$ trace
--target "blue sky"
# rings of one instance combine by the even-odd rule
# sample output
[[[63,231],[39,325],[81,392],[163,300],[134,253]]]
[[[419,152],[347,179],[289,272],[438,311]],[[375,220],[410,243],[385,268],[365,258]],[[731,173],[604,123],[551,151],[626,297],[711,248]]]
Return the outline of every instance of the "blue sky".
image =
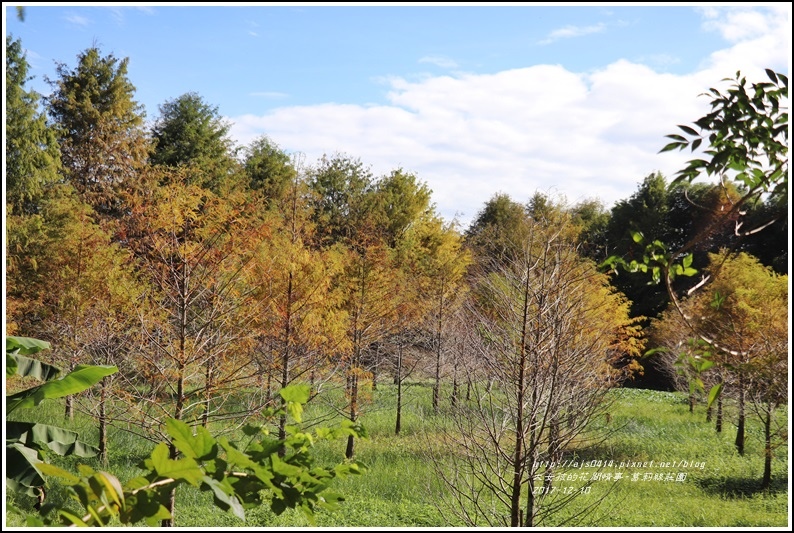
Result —
[[[697,95],[740,70],[751,80],[764,80],[763,68],[789,73],[791,60],[791,4],[665,5],[553,5],[528,4],[361,5],[284,3],[224,5],[114,4],[92,7],[61,4],[27,6],[25,21],[18,21],[15,8],[4,3],[4,32],[22,41],[34,78],[28,86],[46,95],[58,61],[73,69],[78,54],[96,43],[103,53],[129,58],[129,77],[150,121],[158,117],[160,104],[192,90],[199,94],[232,124],[231,135],[241,147],[266,134],[288,153],[302,152],[306,165],[314,165],[322,154],[342,153],[362,160],[377,177],[401,166],[429,185],[439,213],[449,220],[456,216],[465,227],[494,193],[503,192],[522,203],[538,190],[571,203],[598,197],[607,208],[632,194],[643,177],[658,170],[671,177],[689,154],[656,154],[679,123],[691,123],[707,109],[707,100]]]

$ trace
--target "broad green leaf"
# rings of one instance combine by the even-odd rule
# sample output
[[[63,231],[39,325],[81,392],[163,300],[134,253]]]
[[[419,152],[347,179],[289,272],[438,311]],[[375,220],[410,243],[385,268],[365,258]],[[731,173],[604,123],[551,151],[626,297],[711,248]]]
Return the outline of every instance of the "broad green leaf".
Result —
[[[20,443],[13,443],[6,446],[6,455],[5,459],[6,473],[6,484],[11,490],[24,492],[31,496],[36,496],[37,492],[34,488],[44,485],[45,482],[38,467],[43,463],[35,449],[27,447]]]
[[[711,407],[714,401],[718,398],[721,393],[723,389],[724,385],[723,383],[719,383],[711,388],[708,396],[707,407]]]
[[[642,233],[637,231],[631,231],[631,235],[634,242],[637,243],[642,243],[644,239],[644,237]]]
[[[155,448],[152,453],[149,461],[153,470],[160,476],[166,478],[172,478],[176,480],[184,480],[193,485],[198,487],[204,474],[197,464],[192,458],[172,459],[169,456],[169,450],[167,445],[161,442]]]
[[[40,445],[45,446],[56,453],[63,456],[72,455],[83,457],[93,457],[97,455],[98,449],[91,445],[78,440],[79,433],[56,426],[36,423],[9,421],[6,425],[6,439],[19,441],[27,446]]]
[[[693,259],[693,254],[690,253],[683,257],[682,264],[684,268],[687,268],[691,266]]]
[[[303,408],[301,404],[293,402],[288,402],[286,407],[289,414],[292,419],[296,422],[300,423],[302,420],[302,416]]]
[[[226,457],[229,463],[229,464],[241,467],[242,468],[254,468],[258,465],[249,456],[232,446],[224,436],[219,439],[220,446],[226,451]]]
[[[33,338],[12,336],[6,336],[6,353],[13,352],[22,355],[31,355],[46,349],[51,349],[51,345],[49,342]]]
[[[24,377],[32,377],[42,381],[49,381],[56,378],[60,374],[61,370],[55,366],[47,364],[35,359],[16,354],[12,354],[6,353],[7,368],[6,373],[7,377],[15,374]]]
[[[119,507],[123,506],[125,495],[121,483],[115,476],[107,472],[101,471],[94,476],[105,486],[105,493],[110,495],[113,499],[114,503]]]
[[[658,347],[646,351],[642,356],[643,358],[648,357],[649,357],[658,353],[664,353],[669,352],[669,349],[668,349],[664,347]]]
[[[271,454],[271,463],[274,473],[287,477],[296,477],[300,475],[302,471],[299,467],[289,464],[285,462],[275,454]]]
[[[236,496],[232,487],[222,482],[204,475],[202,480],[204,484],[208,486],[213,492],[215,502],[217,506],[226,511],[230,511],[241,520],[245,520],[245,513],[241,503]]]
[[[217,454],[217,444],[207,429],[202,426],[195,427],[196,435],[194,436],[190,426],[181,421],[169,418],[166,422],[167,432],[172,437],[174,446],[187,457],[201,461],[214,458]]]
[[[279,393],[284,400],[288,402],[292,402],[304,404],[308,402],[310,395],[310,387],[306,384],[292,384],[280,390]]]
[[[6,411],[7,415],[16,409],[36,406],[45,399],[59,398],[80,392],[87,389],[105,377],[114,374],[119,370],[116,366],[105,366],[79,365],[76,369],[60,379],[47,382],[43,384],[7,397],[6,404]]]
[[[67,484],[72,485],[80,482],[80,478],[69,472],[51,464],[43,462],[37,465],[40,471],[45,475],[52,477],[56,477],[64,479]]]
[[[76,526],[85,527],[89,527],[88,523],[84,522],[82,518],[75,515],[63,509],[59,509],[59,515],[64,518],[70,523]]]

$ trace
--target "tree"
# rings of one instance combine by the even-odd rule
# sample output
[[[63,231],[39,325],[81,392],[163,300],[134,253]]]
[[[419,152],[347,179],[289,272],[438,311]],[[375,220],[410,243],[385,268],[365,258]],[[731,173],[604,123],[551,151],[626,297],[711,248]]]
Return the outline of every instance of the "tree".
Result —
[[[508,262],[521,251],[513,249],[516,243],[521,243],[526,232],[526,225],[528,216],[524,207],[520,204],[513,201],[506,193],[498,193],[488,201],[467,230],[465,235],[468,245],[476,250],[478,254],[494,258],[503,258]]]
[[[622,200],[616,203],[611,212],[611,216],[607,228],[607,239],[610,244],[610,254],[623,257],[627,262],[641,260],[643,251],[633,239],[632,234],[641,234],[646,241],[665,240],[670,236],[666,218],[669,211],[667,185],[666,179],[659,172],[647,175],[636,191],[628,200]],[[646,277],[635,272],[630,272],[623,275],[614,276],[613,282],[632,302],[632,316],[654,317],[663,310],[667,302],[667,296],[663,288],[656,285],[648,285]]]
[[[63,62],[58,64],[56,70],[58,77],[54,80],[46,80],[54,87],[54,92],[47,100],[49,112],[55,122],[58,132],[62,160],[66,175],[83,200],[103,215],[117,217],[122,215],[120,194],[134,179],[147,160],[150,146],[143,129],[144,111],[134,99],[135,88],[127,77],[128,59],[119,60],[112,54],[103,57],[96,46],[77,55],[78,66],[71,71]]]
[[[654,283],[663,282],[671,302],[693,336],[720,353],[720,359],[729,360],[736,354],[745,353],[742,344],[733,347],[703,333],[697,320],[685,309],[684,300],[673,283],[679,276],[692,276],[698,272],[693,266],[693,251],[726,223],[733,224],[736,236],[748,236],[758,233],[776,222],[780,209],[773,210],[773,219],[755,220],[756,226],[746,226],[748,209],[762,199],[776,206],[788,205],[788,77],[766,68],[767,81],[748,84],[746,78],[737,72],[735,78],[723,79],[731,84],[725,93],[712,87],[706,95],[711,99],[711,111],[690,125],[678,125],[683,134],[666,135],[671,141],[660,152],[689,149],[693,153],[706,143],[701,158],[692,159],[677,174],[672,184],[692,183],[704,174],[719,181],[711,187],[738,190],[741,197],[729,201],[719,213],[714,213],[703,228],[682,245],[673,248],[667,243],[657,240],[649,243],[640,232],[633,235],[634,240],[646,247],[641,261],[629,262],[619,257],[611,257],[605,263],[613,268],[617,266],[630,271],[650,272]],[[710,276],[703,276],[696,286],[686,288],[683,296],[689,296],[709,285]],[[743,430],[737,434],[737,449],[743,450]],[[745,383],[742,378],[739,388],[741,406]]]
[[[724,187],[732,183],[742,194],[686,243],[674,249],[660,240],[650,242],[637,231],[632,237],[646,248],[640,270],[650,271],[654,282],[663,281],[671,301],[678,309],[679,299],[672,282],[681,275],[693,275],[691,251],[701,242],[729,220],[734,224],[736,235],[751,235],[774,223],[776,219],[763,221],[758,227],[745,227],[745,208],[762,197],[773,203],[788,201],[788,114],[785,105],[788,98],[788,77],[767,69],[766,74],[770,81],[754,83],[748,87],[746,78],[738,71],[735,78],[722,80],[732,82],[725,94],[713,87],[705,94],[711,98],[711,111],[693,123],[696,128],[688,125],[678,125],[683,134],[666,135],[672,141],[663,147],[660,152],[689,149],[694,153],[707,140],[707,149],[702,151],[704,158],[691,159],[677,174],[672,184],[691,183],[703,175],[717,178],[719,182],[712,187]],[[617,257],[611,257],[604,264],[637,271],[640,262],[634,264]]]
[[[200,95],[194,92],[188,92],[174,99],[167,101],[159,107],[160,115],[156,120],[151,131],[155,144],[151,160],[152,164],[170,167],[189,166],[194,167],[192,175],[198,185],[220,192],[237,170],[237,164],[233,151],[233,142],[228,134],[230,126],[220,115],[217,107],[206,103]]]
[[[7,216],[32,215],[38,211],[39,203],[46,187],[59,179],[60,155],[54,131],[46,122],[46,114],[38,110],[40,95],[33,91],[27,91],[24,86],[32,78],[28,76],[29,65],[19,39],[13,40],[9,34],[6,39],[5,172],[5,185]]]
[[[450,509],[469,525],[528,527],[548,524],[554,511],[577,494],[551,499],[550,481],[540,486],[536,479],[550,479],[564,452],[586,437],[591,420],[605,408],[604,394],[618,377],[611,363],[618,351],[638,353],[642,346],[635,321],[629,318],[627,300],[611,288],[607,277],[598,273],[594,264],[579,257],[563,226],[530,224],[526,239],[509,247],[514,251],[512,260],[481,258],[498,264],[478,269],[467,321],[478,334],[474,344],[487,374],[494,380],[494,386],[483,385],[478,376],[472,376],[474,392],[471,403],[458,406],[453,415],[454,426],[439,444],[451,463],[442,474],[451,491]]]
[[[736,443],[737,451],[743,455],[745,446],[745,406],[748,396],[768,405],[767,417],[774,418],[774,406],[786,400],[781,396],[782,389],[770,369],[780,372],[787,369],[787,351],[786,332],[788,297],[787,276],[776,275],[753,258],[743,253],[733,257],[723,253],[722,257],[713,254],[709,274],[713,281],[694,297],[692,315],[701,317],[697,335],[713,346],[723,348],[716,357],[735,379],[734,387],[738,399],[739,409]]]
[[[278,372],[277,381],[281,389],[308,374],[313,389],[316,382],[317,371],[323,361],[319,354],[344,348],[346,316],[342,310],[342,294],[333,286],[344,266],[344,254],[336,247],[321,249],[314,247],[315,231],[308,206],[310,194],[304,177],[291,166],[289,181],[281,185],[277,195],[265,198],[269,205],[269,235],[256,254],[250,282],[261,307],[261,315],[255,319],[255,327],[266,340],[268,383],[273,372]],[[279,439],[286,439],[286,414],[279,419]]]
[[[337,154],[332,157],[323,156],[316,167],[310,171],[310,187],[316,194],[311,204],[313,219],[317,227],[319,243],[324,246],[339,242],[348,244],[365,235],[373,226],[373,220],[367,220],[367,214],[370,210],[367,204],[372,202],[370,192],[373,180],[371,172],[361,161],[342,154]]]
[[[569,209],[573,224],[579,228],[579,238],[582,248],[582,254],[599,263],[608,258],[610,242],[607,237],[607,229],[611,216],[610,211],[606,209],[599,199],[588,199],[580,202]]]
[[[151,183],[167,183],[144,188],[132,205],[132,215],[125,221],[127,237],[149,291],[138,312],[145,341],[137,352],[139,375],[150,388],[138,387],[129,391],[137,401],[129,419],[130,424],[144,429],[144,436],[154,441],[169,440],[162,430],[165,418],[205,425],[214,418],[246,418],[263,407],[253,397],[251,406],[226,411],[226,400],[256,373],[251,354],[253,341],[251,326],[259,312],[249,276],[253,257],[261,243],[262,231],[257,218],[245,216],[255,211],[242,194],[230,194],[222,198],[196,184],[190,167],[172,169],[157,167],[152,170]],[[176,458],[177,448],[171,442],[171,458]],[[173,515],[173,497],[169,509]]]
[[[267,205],[280,200],[285,196],[296,179],[297,171],[290,156],[283,151],[268,137],[264,135],[252,141],[245,151],[244,169],[250,181],[250,188],[261,191]]]
[[[432,340],[428,343],[433,349],[435,355],[432,405],[434,410],[438,412],[440,399],[442,362],[446,353],[451,350],[448,342],[451,331],[447,324],[462,305],[466,290],[464,277],[472,260],[470,250],[464,247],[462,235],[457,231],[455,223],[445,224],[438,218],[428,218],[417,223],[403,245],[412,258],[415,265],[411,270],[413,282],[419,289],[420,293],[416,296],[417,300],[424,300],[427,328]]]
[[[133,277],[129,255],[98,222],[96,212],[78,198],[70,186],[66,185],[50,189],[36,218],[39,223],[27,238],[26,246],[9,250],[9,298],[14,302],[9,313],[10,322],[18,329],[51,341],[59,340],[53,357],[70,372],[78,363],[117,364],[92,351],[99,345],[96,337],[102,329],[107,333],[120,334],[129,330],[129,323],[123,324],[117,321],[118,316],[129,316],[122,309],[136,299],[131,288]],[[66,398],[66,416],[72,418],[77,395]],[[103,440],[101,452],[105,452]],[[104,417],[99,417],[101,426]]]
[[[394,249],[404,237],[406,232],[415,224],[431,215],[432,207],[430,203],[431,191],[425,183],[420,182],[415,175],[407,173],[402,169],[397,169],[379,179],[374,187],[375,204],[373,208],[377,214],[376,224],[382,228],[384,241]]]

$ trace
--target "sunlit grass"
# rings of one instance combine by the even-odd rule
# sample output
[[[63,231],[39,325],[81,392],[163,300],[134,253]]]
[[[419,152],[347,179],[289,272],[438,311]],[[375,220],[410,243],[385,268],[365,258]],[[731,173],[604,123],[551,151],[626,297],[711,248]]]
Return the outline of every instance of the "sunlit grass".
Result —
[[[713,422],[707,424],[702,404],[691,414],[683,394],[621,388],[610,393],[615,399],[608,416],[595,420],[600,429],[612,431],[611,436],[594,448],[576,450],[575,459],[613,461],[600,472],[621,473],[620,481],[593,481],[589,494],[583,494],[542,525],[575,525],[611,527],[784,527],[788,520],[788,476],[787,445],[775,449],[772,489],[765,494],[759,490],[763,465],[763,436],[759,421],[748,416],[746,454],[740,457],[733,444],[735,407],[727,406],[723,433],[715,433]],[[315,526],[352,527],[438,527],[462,525],[436,507],[435,495],[445,490],[427,458],[428,441],[436,438],[433,428],[448,421],[449,389],[442,390],[442,409],[435,415],[431,406],[432,389],[429,383],[411,383],[404,387],[402,431],[395,436],[396,386],[382,382],[363,404],[360,417],[370,436],[356,441],[356,459],[369,466],[366,474],[337,481],[332,489],[345,495],[346,500],[338,511],[318,511]],[[248,510],[245,522],[212,506],[211,494],[182,486],[177,493],[176,525],[186,527],[305,527],[313,525],[301,514],[291,510],[277,517],[265,506]],[[118,428],[110,432],[109,466],[104,467],[95,459],[50,457],[54,463],[72,469],[80,462],[115,473],[123,482],[140,473],[136,464],[152,450],[153,444]],[[19,412],[18,417],[62,425],[81,432],[85,441],[96,443],[97,433],[94,421],[79,412],[73,421],[63,421],[63,403],[48,400],[35,409]],[[327,466],[343,460],[345,441],[320,442],[314,450],[318,463]],[[305,411],[306,421],[329,414],[328,402],[313,401]],[[78,507],[69,501],[63,488],[54,482],[48,491],[48,501]],[[585,520],[571,524],[564,522],[588,504],[601,501]],[[642,480],[643,474],[686,474],[684,481]],[[9,495],[8,502],[28,513],[32,511],[30,499]],[[24,517],[12,511],[6,515],[7,526],[24,525]],[[340,390],[327,392],[336,405],[345,403]],[[785,418],[785,406],[778,414]],[[562,489],[566,481],[555,484]]]

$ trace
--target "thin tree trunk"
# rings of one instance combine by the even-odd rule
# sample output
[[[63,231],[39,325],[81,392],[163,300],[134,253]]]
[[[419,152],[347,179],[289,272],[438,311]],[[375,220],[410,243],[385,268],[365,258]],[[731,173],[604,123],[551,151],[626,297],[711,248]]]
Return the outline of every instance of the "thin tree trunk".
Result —
[[[358,416],[357,407],[358,377],[352,375],[350,409],[350,421],[355,422]],[[354,454],[354,439],[353,435],[349,435],[348,437],[345,455],[346,459],[352,459]]]
[[[766,415],[764,419],[765,454],[764,459],[764,468],[762,480],[761,489],[766,491],[771,487],[771,471],[773,452],[771,442],[771,427],[773,406],[767,401],[767,406]]]
[[[525,374],[527,363],[526,343],[527,343],[529,312],[529,276],[527,272],[524,289],[523,304],[522,330],[518,348],[519,352],[518,371],[516,386],[517,395],[516,400],[516,434],[513,461],[513,479],[511,489],[511,527],[520,527],[522,516],[520,505],[523,480],[523,471],[525,455],[524,414]]]
[[[722,433],[723,417],[723,404],[722,395],[720,395],[717,400],[717,410],[715,428],[717,433]]]
[[[398,353],[396,375],[395,380],[397,387],[397,398],[396,415],[395,434],[399,434],[401,430],[401,418],[402,396],[402,377],[401,373],[402,369],[402,341],[398,345]]]
[[[107,384],[107,376],[101,380],[100,387],[99,416],[99,440],[98,444],[99,452],[99,459],[102,465],[107,466],[108,462],[107,439],[107,418],[106,414]]]
[[[745,446],[745,387],[743,378],[739,378],[739,414],[735,444],[737,450],[740,455],[744,456]]]

